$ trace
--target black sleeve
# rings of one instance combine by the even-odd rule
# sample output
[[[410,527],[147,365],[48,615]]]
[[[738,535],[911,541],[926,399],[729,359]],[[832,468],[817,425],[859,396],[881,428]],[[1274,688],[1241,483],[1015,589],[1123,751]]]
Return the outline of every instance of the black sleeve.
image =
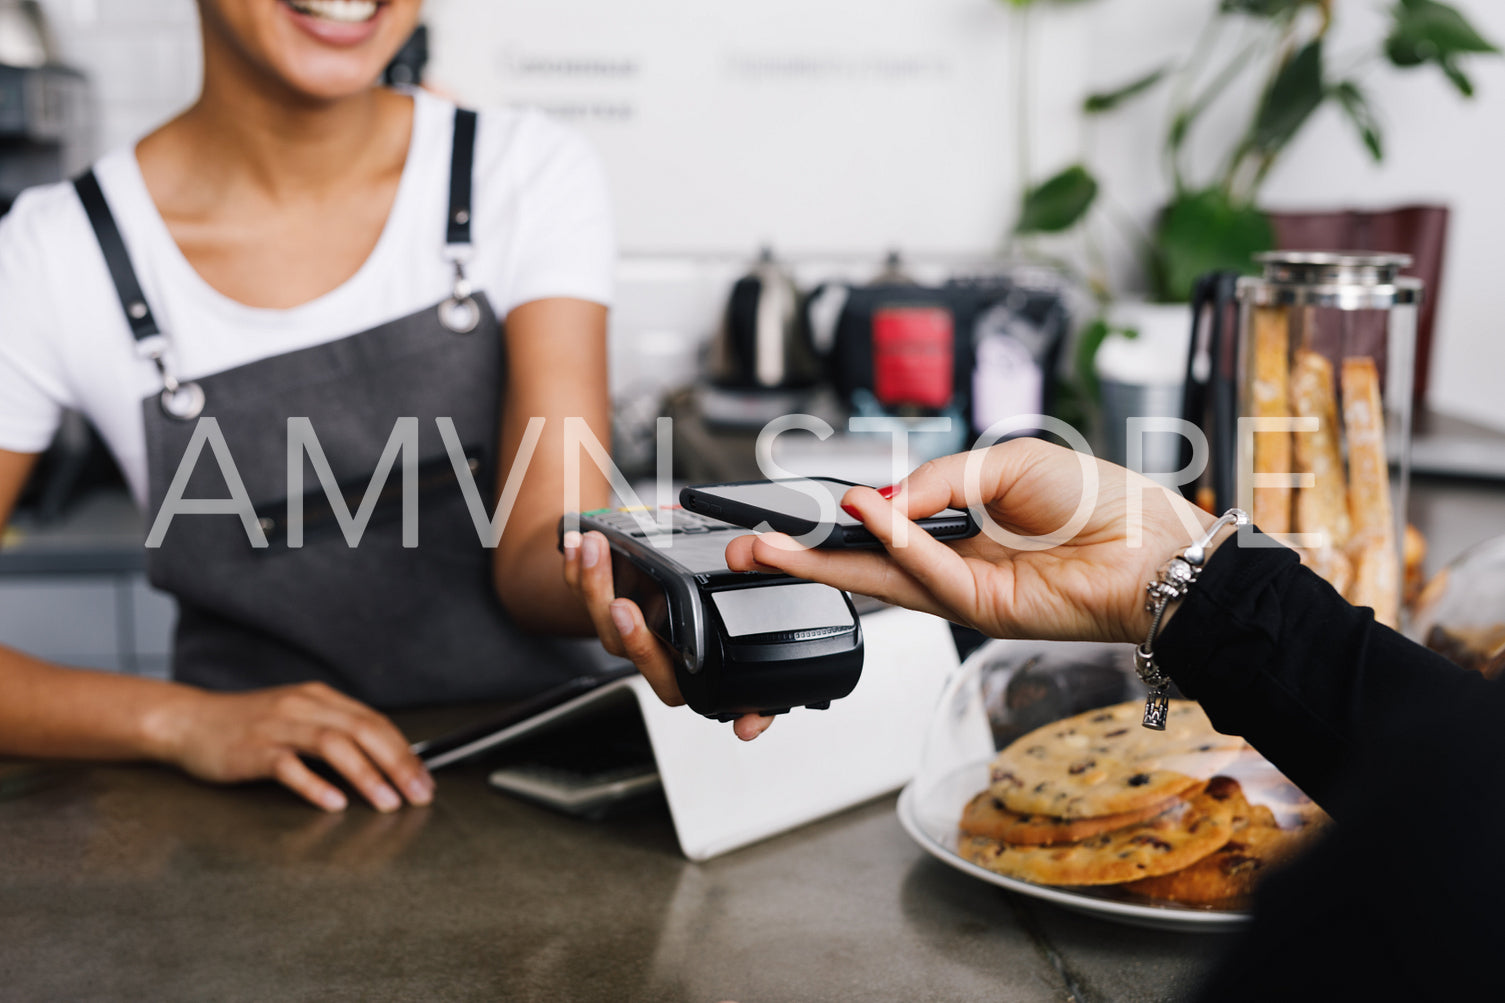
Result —
[[[1240,547],[1232,540],[1220,547],[1157,643],[1158,660],[1186,695],[1200,701],[1218,730],[1243,736],[1333,815],[1338,824],[1332,837],[1266,885],[1258,898],[1253,928],[1217,975],[1207,999],[1290,998],[1295,972],[1306,969],[1307,987],[1349,998],[1373,990],[1390,999],[1405,985],[1421,999],[1453,989],[1465,998],[1504,998],[1505,963],[1494,957],[1505,932],[1505,683],[1488,681],[1374,622],[1371,611],[1352,607],[1284,547]]]

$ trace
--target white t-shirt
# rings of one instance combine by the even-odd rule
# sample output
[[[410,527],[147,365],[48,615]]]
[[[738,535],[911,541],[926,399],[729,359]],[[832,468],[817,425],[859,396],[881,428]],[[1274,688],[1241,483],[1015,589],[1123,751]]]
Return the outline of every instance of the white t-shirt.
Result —
[[[131,147],[107,155],[94,167],[153,313],[170,343],[169,356],[180,379],[194,379],[357,333],[436,304],[449,295],[454,270],[442,257],[448,202],[454,105],[418,90],[409,152],[391,212],[372,254],[347,282],[311,302],[287,310],[255,309],[220,294],[198,275],[178,248],[150,198]],[[93,422],[118,461],[138,504],[147,496],[142,402],[162,389],[153,363],[140,357],[93,231],[71,184],[63,183],[26,191],[0,223],[0,449],[32,454],[48,447],[64,407],[80,411]],[[567,297],[609,304],[612,289],[614,236],[606,183],[598,158],[581,135],[535,111],[494,110],[479,115],[473,190],[473,256],[466,273],[502,318],[516,306],[542,298]]]

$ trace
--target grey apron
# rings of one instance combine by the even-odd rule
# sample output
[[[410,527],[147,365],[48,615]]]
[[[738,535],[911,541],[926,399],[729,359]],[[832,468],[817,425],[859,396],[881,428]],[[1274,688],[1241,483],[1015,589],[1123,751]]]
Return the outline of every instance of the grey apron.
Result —
[[[232,514],[178,514],[147,560],[150,582],[176,596],[180,604],[172,671],[179,681],[219,690],[239,690],[319,679],[377,708],[528,695],[590,669],[580,656],[521,632],[498,602],[493,588],[492,555],[477,532],[435,419],[451,418],[467,461],[458,465],[476,483],[490,518],[496,495],[501,390],[507,377],[501,326],[483,294],[471,290],[462,271],[470,245],[471,168],[476,116],[463,109],[456,116],[445,257],[455,264],[453,296],[433,307],[333,342],[261,360],[182,384],[164,360],[165,342],[141,290],[116,225],[92,171],[75,182],[142,355],[155,361],[165,388],[143,402],[148,464],[149,524],[156,518],[200,420],[215,418],[269,545],[255,548],[240,517]],[[400,417],[418,422],[418,547],[403,547],[403,469],[394,463],[358,546],[349,547],[310,459],[304,453],[304,542],[298,549],[287,543],[289,418],[308,418],[351,514],[356,512]],[[181,495],[184,499],[226,499],[231,493],[213,448],[203,448]]]

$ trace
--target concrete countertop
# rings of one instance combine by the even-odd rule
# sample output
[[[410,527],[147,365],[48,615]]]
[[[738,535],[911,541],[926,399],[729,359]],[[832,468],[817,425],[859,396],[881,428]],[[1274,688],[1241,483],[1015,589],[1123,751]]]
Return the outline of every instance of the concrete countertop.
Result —
[[[21,1000],[531,1000],[674,1001],[1161,1000],[1182,996],[1229,941],[1226,934],[1176,933],[1121,926],[1018,897],[949,869],[927,856],[901,831],[890,796],[704,864],[681,858],[664,804],[651,800],[618,817],[594,822],[565,817],[491,791],[480,766],[440,772],[436,804],[384,817],[362,806],[328,817],[269,784],[226,790],[144,767],[57,767],[0,805],[0,996]]]

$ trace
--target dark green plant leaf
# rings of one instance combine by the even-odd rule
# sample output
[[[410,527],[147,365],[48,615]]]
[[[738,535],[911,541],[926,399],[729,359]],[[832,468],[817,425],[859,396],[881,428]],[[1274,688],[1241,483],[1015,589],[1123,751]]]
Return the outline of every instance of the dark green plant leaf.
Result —
[[[1061,232],[1075,225],[1089,210],[1098,192],[1098,181],[1081,165],[1073,165],[1026,192],[1015,232],[1019,234]]]
[[[1464,97],[1473,98],[1475,91],[1471,80],[1452,60],[1444,60],[1441,64],[1441,69],[1447,78]]]
[[[1392,64],[1402,68],[1413,67],[1428,62],[1437,63],[1445,72],[1453,57],[1458,55],[1496,53],[1501,51],[1477,31],[1462,13],[1452,6],[1433,0],[1404,0],[1392,9],[1392,28],[1385,44],[1385,52]]]
[[[1170,67],[1165,65],[1123,86],[1111,91],[1092,94],[1084,100],[1083,111],[1088,114],[1098,114],[1110,111],[1124,102],[1137,96],[1155,86],[1168,74]]]
[[[1120,336],[1130,340],[1137,339],[1140,332],[1136,328],[1110,325],[1104,316],[1098,316],[1084,328],[1079,335],[1073,361],[1076,380],[1092,403],[1101,405],[1100,382],[1096,373],[1095,360],[1103,345],[1109,337]]]
[[[1359,132],[1362,141],[1376,162],[1383,161],[1383,146],[1379,123],[1365,95],[1353,81],[1344,81],[1333,87],[1333,94],[1346,116]]]
[[[1102,345],[1112,332],[1106,320],[1100,316],[1088,324],[1079,335],[1074,360],[1074,369],[1077,380],[1089,401],[1096,403],[1100,402],[1100,386],[1095,367],[1095,359]]]
[[[1190,113],[1186,110],[1182,110],[1175,115],[1168,129],[1168,146],[1173,150],[1179,149],[1184,142],[1192,120]]]
[[[1209,271],[1229,270],[1247,273],[1254,271],[1253,255],[1274,248],[1274,231],[1269,219],[1252,205],[1235,205],[1221,189],[1214,188],[1184,194],[1173,199],[1160,214],[1155,234],[1152,273],[1156,280],[1156,296],[1164,301],[1181,302],[1188,301],[1196,279]]]
[[[1316,0],[1221,0],[1219,11],[1226,13],[1239,13],[1262,17],[1276,17],[1292,13],[1304,4],[1316,2]]]
[[[1306,45],[1284,63],[1261,100],[1252,137],[1254,148],[1268,154],[1281,150],[1301,128],[1326,97],[1323,76],[1322,41],[1319,37]]]

